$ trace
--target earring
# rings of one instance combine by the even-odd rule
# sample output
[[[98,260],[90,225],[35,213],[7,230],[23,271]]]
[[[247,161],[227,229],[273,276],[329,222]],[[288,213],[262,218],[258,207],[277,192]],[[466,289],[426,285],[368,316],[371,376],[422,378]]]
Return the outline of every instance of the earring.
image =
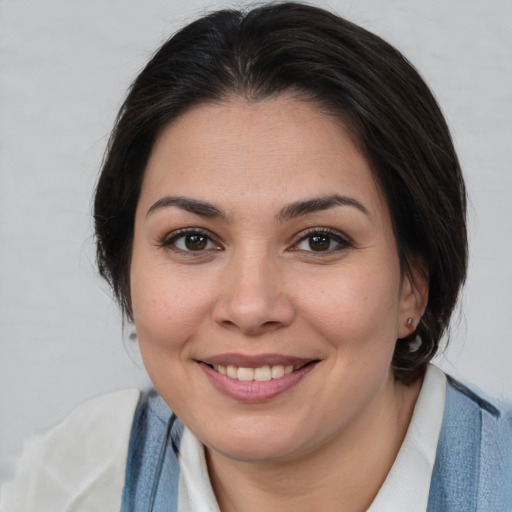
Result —
[[[406,324],[409,328],[410,327],[413,325],[413,318],[411,317],[409,317],[406,322]]]

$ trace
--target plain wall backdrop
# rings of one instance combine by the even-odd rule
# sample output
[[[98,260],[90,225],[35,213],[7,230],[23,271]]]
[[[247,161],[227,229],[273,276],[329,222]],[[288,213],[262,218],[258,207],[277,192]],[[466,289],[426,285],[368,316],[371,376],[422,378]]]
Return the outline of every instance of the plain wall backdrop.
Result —
[[[160,43],[181,26],[218,5],[243,5],[200,0],[92,0],[85,2],[69,0],[2,0],[0,6],[0,479],[11,475],[25,435],[52,426],[88,397],[123,387],[148,386],[148,381],[135,345],[129,340],[130,326],[122,330],[120,315],[105,286],[96,275],[91,216],[91,198],[107,137],[127,87]],[[415,64],[430,85],[446,114],[465,173],[470,199],[470,271],[462,302],[463,313],[455,318],[450,347],[439,363],[446,371],[496,396],[512,399],[512,351],[509,321],[512,315],[512,276],[510,258],[512,251],[512,149],[512,0],[334,0],[316,2],[375,32],[399,48]]]

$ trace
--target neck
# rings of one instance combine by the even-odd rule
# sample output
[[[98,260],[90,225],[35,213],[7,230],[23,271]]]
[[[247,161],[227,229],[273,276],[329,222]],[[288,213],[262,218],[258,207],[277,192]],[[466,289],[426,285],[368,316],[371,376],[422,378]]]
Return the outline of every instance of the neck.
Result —
[[[292,460],[274,461],[243,462],[231,459],[211,450],[207,450],[207,462],[212,485],[222,512],[252,512],[264,510],[274,510],[298,512],[316,510],[343,512],[365,511],[370,506],[391,468],[405,436],[421,386],[421,379],[407,387],[394,381],[392,376],[381,397],[335,438],[312,453],[305,454]]]

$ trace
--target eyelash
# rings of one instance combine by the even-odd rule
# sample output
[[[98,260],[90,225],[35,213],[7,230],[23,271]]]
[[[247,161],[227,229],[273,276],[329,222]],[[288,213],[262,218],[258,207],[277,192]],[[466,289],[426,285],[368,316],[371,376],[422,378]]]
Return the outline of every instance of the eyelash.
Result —
[[[330,228],[311,228],[306,231],[299,234],[298,240],[290,247],[289,251],[299,251],[321,257],[324,255],[329,255],[339,251],[353,247],[353,243],[346,237],[339,232]],[[189,228],[175,231],[165,238],[163,240],[160,245],[165,248],[179,253],[185,255],[196,256],[208,254],[213,250],[217,251],[222,249],[220,245],[216,242],[208,231],[198,228]],[[198,250],[183,248],[177,246],[178,241],[182,240],[186,244],[186,237],[198,236],[206,243],[205,247]],[[311,246],[311,242],[314,237],[325,238],[328,244],[327,249],[315,251]],[[308,242],[309,249],[300,248],[300,244]],[[331,247],[333,241],[337,246]],[[214,247],[207,247],[213,243]]]
[[[165,248],[185,255],[189,255],[193,256],[198,255],[202,255],[213,250],[221,250],[219,244],[214,241],[211,235],[208,231],[198,228],[191,228],[187,229],[181,229],[173,232],[164,238],[160,245]],[[186,237],[198,236],[204,239],[207,245],[210,244],[214,244],[215,248],[209,247],[211,248],[206,247],[200,250],[195,250],[177,247],[177,242],[182,239],[186,244]]]
[[[292,246],[291,250],[296,251],[302,251],[315,254],[315,256],[320,256],[325,254],[329,254],[353,247],[353,243],[348,238],[337,231],[330,228],[311,228],[305,232],[301,233],[298,241]],[[328,239],[329,243],[329,246],[326,250],[315,251],[311,247],[311,242],[314,237],[322,237]],[[309,250],[301,249],[299,248],[299,244],[309,241]],[[330,246],[334,242],[338,245],[332,249]]]

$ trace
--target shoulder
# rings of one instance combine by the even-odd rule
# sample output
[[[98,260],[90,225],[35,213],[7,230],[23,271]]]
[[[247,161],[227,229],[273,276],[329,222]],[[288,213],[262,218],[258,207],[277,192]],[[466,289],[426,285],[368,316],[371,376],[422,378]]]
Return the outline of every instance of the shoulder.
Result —
[[[172,412],[155,390],[142,394],[134,418],[129,448],[125,485],[123,493],[123,505],[122,510],[130,511],[151,510],[156,509],[177,510],[178,487],[180,478],[180,463],[178,459],[184,426]]]
[[[435,464],[432,477],[431,502],[444,506],[450,505],[449,510],[474,510],[503,511],[511,509],[512,475],[512,418],[510,406],[488,397],[447,375],[446,397],[443,421],[438,444]]]
[[[450,376],[447,374],[447,394],[450,395],[451,400],[449,403],[451,407],[457,408],[461,411],[470,412],[479,412],[497,420],[503,419],[508,413],[507,409],[504,404],[500,404],[497,400],[490,399],[480,392],[474,390]]]
[[[445,420],[446,428],[458,433],[458,438],[478,447],[481,472],[481,476],[490,468],[508,468],[507,477],[512,481],[512,428],[512,409],[510,405],[502,401],[490,398],[481,392],[472,389],[451,377],[447,377],[447,389],[445,413]]]
[[[0,509],[5,512],[27,511],[84,510],[115,510],[120,508],[122,488],[124,483],[128,447],[133,419],[140,395],[139,390],[122,390],[92,399],[80,406],[62,422],[44,435],[34,436],[25,442],[23,454],[18,464],[14,480],[5,484],[0,495]]]
[[[483,393],[475,390],[447,375],[447,385],[443,429],[450,432],[462,441],[479,446],[479,455],[482,462],[488,457],[492,457],[495,461],[508,457],[512,459],[512,407],[503,401],[490,398]]]

